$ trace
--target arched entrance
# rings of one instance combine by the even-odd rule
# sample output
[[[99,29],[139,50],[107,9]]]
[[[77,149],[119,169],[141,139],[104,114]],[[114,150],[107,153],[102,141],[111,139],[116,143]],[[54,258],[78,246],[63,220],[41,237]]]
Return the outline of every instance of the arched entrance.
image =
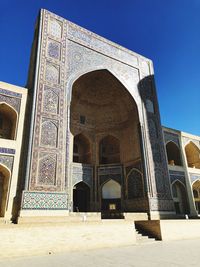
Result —
[[[111,179],[102,186],[102,211],[120,211],[121,209],[121,185],[117,182]]]
[[[135,164],[140,167],[142,173],[142,164],[141,146],[141,136],[139,128],[140,123],[138,109],[137,105],[133,97],[122,83],[108,70],[103,69],[101,70],[92,71],[81,76],[73,83],[71,96],[70,111],[70,125],[71,141],[69,151],[74,154],[69,155],[74,172],[71,178],[76,180],[77,173],[82,176],[82,180],[86,179],[91,186],[91,210],[95,211],[108,210],[110,202],[110,208],[115,208],[123,211],[128,199],[123,197],[123,205],[121,201],[121,195],[126,196],[125,192],[124,169],[130,170]],[[120,183],[120,197],[112,198],[112,204],[110,199],[102,198],[102,185],[107,179],[112,179],[112,184],[116,178]],[[90,172],[87,172],[88,168],[92,168]],[[130,211],[134,211],[131,206]],[[83,165],[89,164],[90,166]]]
[[[6,204],[8,192],[8,186],[10,175],[10,173],[6,167],[0,164],[0,217],[4,217],[6,208]]]
[[[173,197],[175,208],[175,210],[177,214],[184,214],[188,213],[187,200],[186,190],[184,185],[180,182],[179,181],[175,181],[172,185],[172,191]]]
[[[89,186],[86,183],[82,182],[77,183],[79,184],[74,185],[73,192],[73,211],[76,212],[86,212],[90,210],[90,190]]]

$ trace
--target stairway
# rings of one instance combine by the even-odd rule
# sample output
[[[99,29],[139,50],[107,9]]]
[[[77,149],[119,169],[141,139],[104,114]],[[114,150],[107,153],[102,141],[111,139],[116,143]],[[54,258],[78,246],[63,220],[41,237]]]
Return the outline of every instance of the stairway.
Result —
[[[157,241],[154,237],[150,235],[143,231],[136,229],[135,228],[136,236],[136,242],[139,244],[148,243],[152,243],[156,241]]]

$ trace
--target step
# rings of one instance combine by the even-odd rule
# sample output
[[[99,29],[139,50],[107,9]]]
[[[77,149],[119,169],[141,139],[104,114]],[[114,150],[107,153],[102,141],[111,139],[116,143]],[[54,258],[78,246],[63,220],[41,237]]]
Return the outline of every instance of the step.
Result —
[[[153,237],[148,235],[148,234],[138,230],[139,229],[135,229],[136,237],[137,244],[138,243],[152,243],[156,241],[157,240]]]

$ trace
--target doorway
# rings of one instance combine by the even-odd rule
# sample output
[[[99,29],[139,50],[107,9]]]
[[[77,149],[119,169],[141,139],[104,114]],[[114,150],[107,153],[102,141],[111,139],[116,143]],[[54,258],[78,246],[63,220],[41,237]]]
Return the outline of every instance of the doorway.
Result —
[[[73,211],[76,212],[88,212],[90,209],[90,189],[88,185],[83,182],[80,182],[74,186],[73,191]]]

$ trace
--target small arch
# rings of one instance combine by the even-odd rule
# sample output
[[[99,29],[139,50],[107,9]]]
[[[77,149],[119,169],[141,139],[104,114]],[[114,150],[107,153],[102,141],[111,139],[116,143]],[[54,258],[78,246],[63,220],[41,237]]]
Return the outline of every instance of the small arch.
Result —
[[[101,206],[102,211],[119,210],[121,209],[121,186],[119,183],[112,179],[110,179],[102,185],[102,204],[102,208]]]
[[[175,180],[172,184],[172,192],[173,198],[175,209],[177,214],[184,214],[188,213],[187,197],[185,185],[180,181],[179,180]]]
[[[131,199],[144,197],[144,185],[142,173],[138,170],[134,168],[128,173],[127,178],[127,183],[128,199]]]
[[[169,141],[166,145],[166,150],[167,154],[168,162],[169,165],[173,165],[182,166],[181,156],[179,147],[172,141]]]
[[[198,147],[191,141],[192,142],[190,142],[185,146],[185,150],[187,161],[188,167],[193,168],[195,168],[200,169],[200,151]]]
[[[102,189],[102,198],[105,199],[114,199],[121,198],[121,185],[117,182],[112,179],[110,179],[110,180],[103,184]]]
[[[8,188],[10,177],[10,171],[4,165],[0,164],[0,217],[4,217],[6,209],[6,205],[8,194]]]
[[[193,195],[196,209],[199,215],[200,213],[200,180],[196,180],[192,185]]]
[[[120,163],[120,141],[115,137],[111,135],[107,135],[107,136],[100,140],[99,145],[99,164],[107,164]]]
[[[82,181],[74,185],[73,190],[73,211],[78,212],[88,212],[90,209],[90,187],[84,182]]]
[[[0,103],[0,138],[14,140],[16,135],[17,115],[18,117],[17,113],[14,108],[13,108],[9,105],[7,103],[3,102],[4,103]]]
[[[90,143],[87,137],[81,133],[82,134],[79,134],[74,137],[73,154],[73,162],[81,163],[86,164],[91,164],[91,152]]]

